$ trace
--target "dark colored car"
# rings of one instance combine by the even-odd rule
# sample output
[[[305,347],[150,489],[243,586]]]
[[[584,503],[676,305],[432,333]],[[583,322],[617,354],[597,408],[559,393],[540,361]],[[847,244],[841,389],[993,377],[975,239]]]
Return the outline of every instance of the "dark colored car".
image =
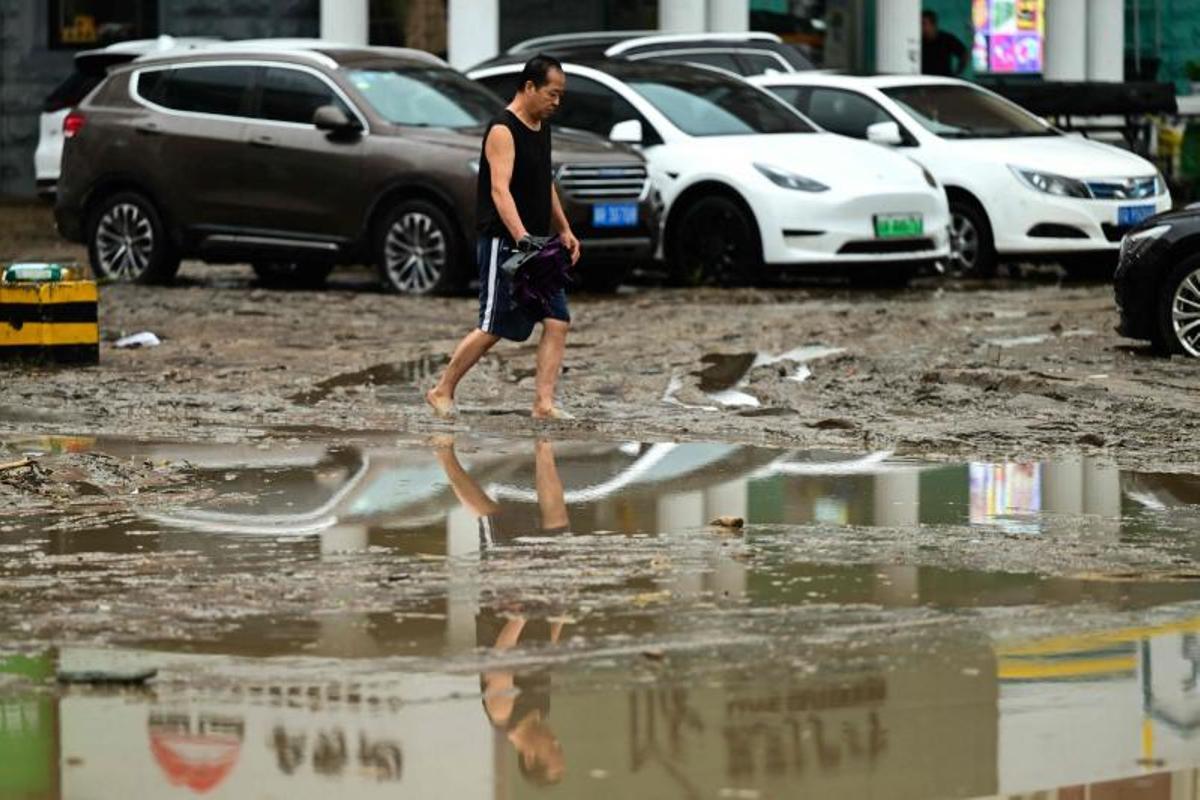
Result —
[[[426,53],[382,48],[351,48],[293,42],[224,44],[181,56],[148,57],[115,69],[63,124],[68,137],[55,215],[63,236],[87,244],[94,273],[101,278],[149,282],[170,280],[183,257],[217,263],[250,262],[264,281],[318,285],[338,263],[375,263],[386,289],[417,294],[462,289],[473,277],[474,212],[479,150],[485,123],[504,105],[502,100]],[[586,256],[580,272],[596,287],[614,285],[634,262],[651,257],[657,239],[659,208],[643,159],[631,149],[582,132],[558,130],[553,154],[560,197]]]
[[[515,57],[527,58],[540,51],[562,59],[576,60],[608,58],[625,60],[696,64],[716,68],[742,76],[750,76],[773,72],[794,72],[814,69],[813,65],[796,47],[784,42],[776,34],[754,32],[733,33],[666,34],[651,32],[597,32],[540,37],[516,44],[503,55],[475,66],[475,70],[510,61]]]
[[[1117,329],[1122,336],[1149,341],[1162,351],[1200,357],[1200,208],[1194,207],[1158,215],[1142,222],[1127,233],[1122,240],[1114,287],[1120,319]]]

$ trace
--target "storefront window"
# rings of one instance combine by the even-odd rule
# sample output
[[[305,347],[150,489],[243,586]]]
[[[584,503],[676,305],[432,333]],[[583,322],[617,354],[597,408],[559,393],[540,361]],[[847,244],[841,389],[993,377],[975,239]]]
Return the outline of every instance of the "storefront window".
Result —
[[[49,0],[49,46],[53,49],[68,49],[98,47],[121,41],[155,37],[158,33],[158,0]]]
[[[863,0],[750,0],[750,26],[752,30],[776,33],[786,42],[793,44],[817,67],[844,70],[859,69],[862,56],[862,34]]]
[[[416,48],[445,57],[447,50],[447,0],[369,0],[370,45]]]
[[[587,2],[563,2],[559,0],[499,0],[500,22],[500,46],[502,51],[523,40],[552,34],[626,30],[657,30],[659,0],[591,0]]]

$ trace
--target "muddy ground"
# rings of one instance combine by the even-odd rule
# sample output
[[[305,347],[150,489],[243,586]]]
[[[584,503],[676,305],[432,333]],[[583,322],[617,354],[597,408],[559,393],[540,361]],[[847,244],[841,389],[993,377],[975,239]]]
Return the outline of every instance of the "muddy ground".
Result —
[[[906,291],[874,292],[820,285],[744,290],[679,290],[640,285],[608,297],[576,297],[561,400],[579,419],[548,428],[561,436],[607,436],[642,439],[709,439],[856,450],[885,448],[930,458],[1031,458],[1069,451],[1104,451],[1121,465],[1195,471],[1200,363],[1161,356],[1114,334],[1115,312],[1111,289],[1104,285],[1062,285],[1050,271],[1026,280],[967,286],[927,278]],[[236,439],[310,431],[378,430],[419,433],[448,427],[430,417],[418,393],[476,317],[475,298],[406,298],[380,294],[367,271],[343,270],[323,292],[277,291],[256,287],[251,269],[186,263],[173,287],[105,286],[101,303],[101,365],[93,369],[5,369],[0,402],[0,431],[106,432],[134,436]],[[452,427],[488,433],[518,434],[547,427],[528,420],[535,344],[503,344],[464,382],[459,400],[465,414]],[[82,251],[54,239],[48,208],[0,207],[0,259],[85,257]],[[761,404],[724,406],[701,389],[724,388],[749,359],[716,365],[701,378],[710,354],[780,356],[810,344],[842,351],[806,363],[809,378],[794,380],[803,365],[787,359],[753,367],[732,402]],[[153,349],[117,350],[116,338],[147,329],[164,340]]]

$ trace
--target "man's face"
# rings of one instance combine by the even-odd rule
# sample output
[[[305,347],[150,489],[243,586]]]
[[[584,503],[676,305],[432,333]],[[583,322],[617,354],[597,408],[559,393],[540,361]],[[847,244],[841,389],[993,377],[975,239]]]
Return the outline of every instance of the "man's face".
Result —
[[[938,29],[937,23],[925,16],[922,20],[922,35],[925,40],[932,40],[937,36]]]
[[[542,87],[535,87],[532,82],[527,83],[524,92],[526,107],[531,115],[540,120],[547,120],[557,111],[565,92],[566,79],[564,73],[557,69],[551,69],[547,75],[547,81]]]

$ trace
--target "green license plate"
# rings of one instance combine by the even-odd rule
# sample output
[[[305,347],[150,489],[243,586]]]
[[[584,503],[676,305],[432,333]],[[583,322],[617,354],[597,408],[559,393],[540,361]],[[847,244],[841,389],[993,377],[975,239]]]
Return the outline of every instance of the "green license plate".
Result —
[[[921,214],[882,214],[874,216],[875,236],[880,239],[909,238],[922,236],[923,232],[923,218]]]

